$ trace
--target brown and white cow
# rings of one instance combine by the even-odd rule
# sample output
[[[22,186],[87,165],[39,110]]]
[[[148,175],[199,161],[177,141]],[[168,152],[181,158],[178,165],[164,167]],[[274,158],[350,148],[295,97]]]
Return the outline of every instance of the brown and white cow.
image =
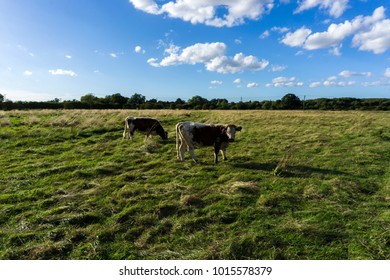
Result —
[[[225,161],[227,159],[226,150],[230,142],[235,142],[235,131],[241,131],[242,128],[234,125],[229,125],[207,124],[191,122],[181,122],[176,125],[176,144],[177,158],[183,161],[184,159],[184,154],[185,150],[188,150],[193,160],[198,164],[198,160],[194,153],[195,147],[202,146],[214,146],[214,161],[216,165],[218,162],[218,154],[220,150]]]
[[[168,132],[165,131],[162,126],[158,120],[152,118],[140,117],[127,117],[125,120],[125,126],[123,134],[123,138],[132,140],[133,139],[134,131],[139,131],[145,133],[147,138],[151,135],[159,135],[165,141],[168,137]]]

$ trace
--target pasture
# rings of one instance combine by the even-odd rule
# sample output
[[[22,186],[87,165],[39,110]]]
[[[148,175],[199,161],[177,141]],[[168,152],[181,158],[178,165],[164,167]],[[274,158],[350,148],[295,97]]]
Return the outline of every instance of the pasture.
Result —
[[[44,110],[40,111],[0,111],[0,259],[308,259],[390,259],[390,112],[270,111],[183,111],[165,110],[157,111],[115,110]],[[244,127],[227,150],[228,161],[213,165],[212,147],[194,150],[202,164],[194,164],[187,152],[183,163],[176,159],[174,125],[180,121],[193,121],[211,123],[232,123]],[[157,118],[169,133],[167,142],[155,137],[144,140],[144,135],[136,132],[133,141],[122,140],[125,116],[147,116]]]

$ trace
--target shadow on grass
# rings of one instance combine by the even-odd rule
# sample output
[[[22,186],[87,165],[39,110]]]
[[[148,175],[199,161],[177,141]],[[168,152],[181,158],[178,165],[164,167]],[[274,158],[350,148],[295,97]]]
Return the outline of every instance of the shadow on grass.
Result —
[[[316,174],[323,175],[350,175],[348,173],[336,170],[327,169],[319,168],[303,165],[289,165],[277,176],[289,178],[300,177],[310,177]],[[271,163],[247,162],[243,163],[233,163],[232,166],[238,168],[263,171],[272,173],[275,169],[278,164],[277,162]]]

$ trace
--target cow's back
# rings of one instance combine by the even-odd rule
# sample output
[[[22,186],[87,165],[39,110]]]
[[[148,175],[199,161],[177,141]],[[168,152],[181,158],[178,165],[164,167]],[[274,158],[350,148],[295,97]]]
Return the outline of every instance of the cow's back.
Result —
[[[197,143],[203,146],[211,146],[215,144],[215,143],[218,139],[223,133],[222,129],[216,126],[212,125],[208,125],[206,126],[196,126],[193,128],[192,137],[193,142]]]
[[[156,129],[157,126],[161,126],[159,122],[155,119],[149,118],[131,118],[129,120],[136,130],[143,132],[149,132],[152,130]]]

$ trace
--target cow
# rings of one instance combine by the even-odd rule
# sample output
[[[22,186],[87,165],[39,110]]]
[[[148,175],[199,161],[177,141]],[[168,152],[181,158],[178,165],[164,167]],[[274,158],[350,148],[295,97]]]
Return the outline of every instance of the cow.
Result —
[[[158,135],[164,140],[168,139],[168,132],[165,131],[162,126],[158,120],[152,118],[140,117],[127,117],[125,120],[125,126],[123,134],[123,138],[132,140],[133,138],[134,133],[136,130],[145,133],[147,138],[151,135]]]
[[[177,158],[183,161],[184,159],[184,153],[187,149],[195,163],[199,162],[194,153],[195,147],[202,146],[214,146],[214,163],[217,164],[219,151],[221,151],[224,160],[227,160],[226,154],[226,150],[230,142],[235,142],[235,131],[241,131],[242,127],[234,125],[207,124],[191,122],[179,122],[176,126],[176,144]]]

